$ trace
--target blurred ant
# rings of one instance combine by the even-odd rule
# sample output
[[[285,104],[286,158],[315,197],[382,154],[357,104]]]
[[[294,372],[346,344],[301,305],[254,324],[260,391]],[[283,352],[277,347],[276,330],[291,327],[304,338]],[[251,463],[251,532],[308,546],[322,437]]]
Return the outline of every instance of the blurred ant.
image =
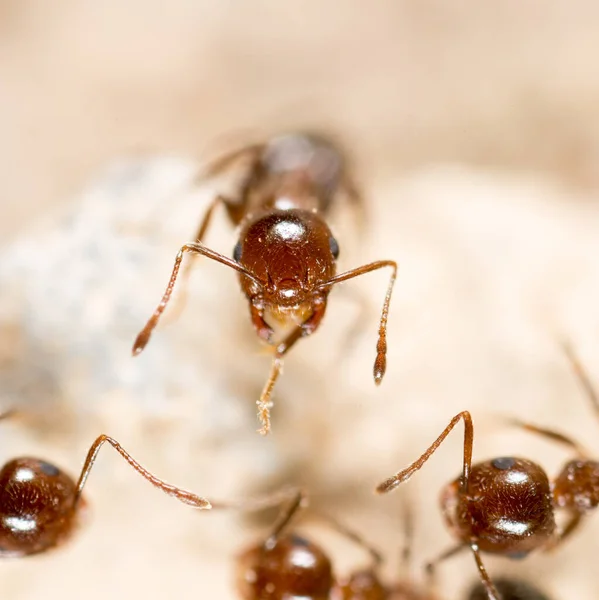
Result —
[[[101,435],[92,444],[77,482],[53,464],[38,458],[22,457],[11,460],[0,469],[0,557],[21,557],[43,552],[60,545],[70,537],[81,521],[81,510],[85,504],[82,492],[100,449],[104,443],[108,443],[143,477],[155,487],[184,503],[198,509],[211,509],[209,501],[181,488],[169,484],[151,474],[128,454],[117,441],[105,435]],[[9,411],[0,415],[0,419],[9,418],[15,411]]]
[[[465,430],[462,475],[446,486],[441,493],[441,509],[448,527],[459,542],[428,565],[431,572],[438,563],[469,547],[474,556],[482,583],[490,600],[499,600],[501,596],[489,577],[479,553],[488,552],[511,558],[523,558],[534,550],[547,550],[561,544],[579,525],[583,516],[599,505],[599,462],[590,459],[582,446],[563,434],[514,419],[510,420],[514,425],[569,447],[576,452],[577,458],[567,463],[558,476],[552,482],[541,467],[530,460],[508,456],[472,464],[474,430],[470,412],[464,411],[455,416],[441,434],[422,456],[408,467],[382,482],[375,490],[380,494],[389,492],[407,480],[425,464],[460,420],[464,421]],[[563,349],[595,410],[599,412],[599,398],[585,370],[569,345],[564,344]],[[566,510],[568,520],[558,529],[555,518],[558,509]]]
[[[379,572],[383,561],[381,553],[369,545],[359,535],[329,516],[321,515],[330,526],[350,540],[365,549],[370,556],[370,566],[353,572],[348,576],[339,579],[334,576],[331,560],[321,547],[309,540],[292,533],[283,532],[302,504],[301,493],[283,514],[266,540],[248,548],[237,557],[236,579],[238,592],[243,600],[289,600],[293,599],[312,600],[435,600],[433,593],[418,590],[414,583],[407,579],[390,585],[383,584]],[[406,533],[406,543],[403,554],[404,562],[409,562],[411,536]],[[406,519],[406,532],[410,524]]]
[[[257,402],[262,435],[270,431],[271,393],[282,368],[284,356],[300,338],[310,335],[317,329],[325,313],[328,296],[333,285],[388,266],[392,272],[385,297],[379,326],[377,350],[373,371],[375,383],[380,384],[386,369],[386,334],[389,305],[397,269],[396,262],[389,260],[376,261],[336,275],[336,262],[339,255],[339,245],[326,222],[336,193],[343,191],[353,203],[361,203],[360,195],[351,179],[342,154],[332,143],[316,135],[291,134],[275,138],[266,143],[247,146],[215,161],[207,170],[206,177],[212,177],[228,171],[243,158],[247,164],[242,181],[235,193],[227,196],[217,195],[208,208],[192,242],[184,245],[178,252],[167,288],[158,306],[133,343],[133,356],[140,354],[148,343],[152,333],[171,298],[184,255],[188,253],[203,255],[237,271],[241,287],[248,300],[251,320],[259,337],[275,349],[269,377]],[[232,259],[206,247],[202,242],[215,209],[222,203],[232,224],[239,227],[239,235]]]
[[[494,583],[503,600],[549,600],[548,596],[530,583],[518,580],[503,578],[497,578]],[[488,597],[487,591],[482,583],[478,581],[471,589],[468,596],[468,600],[486,600]]]

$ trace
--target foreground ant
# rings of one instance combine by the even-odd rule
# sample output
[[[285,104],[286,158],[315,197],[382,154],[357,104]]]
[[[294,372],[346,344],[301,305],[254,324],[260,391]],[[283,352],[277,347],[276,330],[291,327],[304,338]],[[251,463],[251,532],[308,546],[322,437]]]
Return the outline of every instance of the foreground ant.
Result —
[[[420,469],[437,449],[460,420],[464,421],[465,430],[462,475],[445,487],[441,495],[441,508],[447,525],[459,542],[428,565],[429,569],[465,548],[470,548],[474,556],[483,585],[490,600],[498,600],[501,596],[489,577],[479,553],[488,552],[511,558],[522,558],[534,550],[553,548],[562,543],[578,527],[584,515],[599,505],[599,463],[589,458],[585,450],[570,438],[557,432],[512,419],[512,424],[574,449],[578,457],[567,463],[558,476],[552,482],[540,466],[529,460],[510,456],[497,458],[472,465],[472,454],[474,435],[473,423],[469,412],[465,411],[455,416],[441,434],[418,460],[381,483],[376,489],[379,494],[390,492]],[[581,364],[571,348],[564,344],[564,351],[595,409],[599,412],[599,398]],[[557,529],[555,517],[557,509],[565,509],[568,519],[564,526]]]
[[[19,557],[40,553],[61,544],[69,538],[79,524],[81,510],[85,503],[82,492],[101,446],[105,443],[109,444],[143,477],[155,487],[184,503],[198,509],[211,509],[211,502],[183,489],[173,486],[154,476],[130,456],[117,441],[105,435],[100,435],[90,448],[77,483],[68,475],[53,464],[42,459],[27,457],[16,458],[6,463],[0,471],[0,557]],[[12,411],[0,415],[1,420],[11,415]]]
[[[335,195],[342,190],[355,204],[361,201],[340,151],[325,139],[314,135],[292,134],[274,138],[266,144],[251,145],[231,153],[214,162],[207,170],[206,176],[215,176],[230,169],[243,158],[248,163],[243,180],[232,196],[217,195],[208,208],[192,243],[185,244],[178,252],[170,279],[163,297],[151,317],[134,342],[133,356],[140,354],[148,343],[152,333],[171,298],[185,253],[200,254],[238,271],[241,288],[249,302],[251,320],[259,337],[275,348],[269,377],[257,402],[262,435],[269,433],[272,390],[282,369],[283,357],[298,340],[311,334],[317,329],[325,313],[328,295],[335,284],[389,266],[392,271],[384,301],[379,327],[376,357],[373,372],[375,383],[380,384],[386,369],[386,333],[389,305],[397,269],[396,262],[389,260],[376,261],[336,275],[336,262],[339,255],[339,246],[326,221]],[[220,203],[224,206],[231,222],[240,229],[232,259],[204,246],[202,242],[215,209]]]
[[[383,583],[379,574],[383,560],[381,553],[371,547],[357,534],[327,515],[323,517],[327,523],[340,533],[367,551],[371,560],[370,566],[353,572],[348,576],[340,578],[334,577],[332,563],[324,550],[316,544],[293,533],[283,533],[285,529],[302,504],[302,496],[298,495],[264,542],[251,546],[237,557],[236,579],[240,597],[244,600],[289,600],[293,599],[312,600],[435,600],[433,593],[419,590],[410,580],[405,580],[389,585]],[[407,535],[403,555],[405,563],[409,561],[411,536]]]

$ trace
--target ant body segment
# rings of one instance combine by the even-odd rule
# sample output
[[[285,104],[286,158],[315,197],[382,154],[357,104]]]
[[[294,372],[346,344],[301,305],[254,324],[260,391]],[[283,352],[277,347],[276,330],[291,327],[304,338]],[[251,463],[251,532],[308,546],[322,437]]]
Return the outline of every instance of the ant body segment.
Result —
[[[0,557],[20,557],[40,553],[62,544],[73,534],[80,522],[81,511],[85,503],[82,492],[99,451],[104,443],[108,443],[143,477],[155,487],[184,503],[198,509],[211,509],[211,503],[207,500],[181,488],[173,486],[154,476],[130,456],[117,441],[102,434],[92,444],[77,482],[55,465],[42,459],[29,457],[22,457],[10,460],[0,470]],[[7,418],[11,412],[0,414],[0,419]]]
[[[510,558],[523,558],[533,551],[555,548],[575,531],[584,516],[599,504],[599,462],[592,460],[581,446],[570,438],[560,433],[517,420],[511,420],[512,424],[566,446],[575,451],[577,458],[568,462],[557,477],[551,481],[540,465],[526,459],[509,456],[472,464],[474,430],[470,413],[465,411],[455,416],[439,436],[420,458],[406,468],[385,480],[376,489],[377,493],[387,493],[406,481],[428,461],[459,421],[463,421],[465,428],[462,475],[443,488],[440,501],[445,523],[459,542],[428,565],[429,570],[433,571],[435,565],[466,548],[471,548],[488,600],[498,600],[502,597],[486,572],[480,553],[486,552]],[[599,398],[579,360],[569,346],[564,345],[565,353],[595,410],[599,412]],[[559,509],[565,511],[568,520],[559,528],[555,517]]]
[[[237,557],[236,577],[238,590],[242,600],[289,600],[293,599],[312,600],[436,600],[436,595],[420,590],[408,579],[389,585],[384,584],[379,573],[383,560],[381,554],[365,542],[359,535],[327,515],[323,519],[338,532],[367,551],[370,557],[370,566],[354,571],[341,579],[334,576],[331,560],[323,549],[312,541],[292,533],[285,533],[284,529],[301,506],[302,500],[299,495],[285,513],[266,540],[248,548]],[[409,541],[404,550],[404,561],[409,560]]]
[[[282,370],[283,358],[299,339],[312,334],[319,326],[324,316],[330,291],[336,284],[388,266],[392,271],[381,314],[373,373],[375,383],[379,385],[385,373],[387,344],[386,334],[389,305],[398,264],[390,260],[375,261],[336,275],[336,263],[339,253],[339,246],[326,221],[337,192],[344,192],[352,202],[359,204],[361,200],[341,153],[334,145],[319,136],[304,134],[292,134],[274,138],[267,143],[248,146],[217,159],[208,169],[206,175],[210,177],[228,171],[242,159],[248,164],[243,179],[236,192],[229,196],[217,195],[208,208],[192,243],[185,244],[178,252],[170,279],[160,303],[133,343],[133,356],[141,353],[148,343],[152,333],[171,298],[184,256],[188,254],[202,255],[238,271],[241,288],[248,300],[251,320],[258,336],[275,349],[269,377],[257,402],[262,435],[270,431],[271,392]],[[239,228],[238,241],[230,258],[206,247],[203,241],[215,209],[219,204],[223,205],[232,224]]]

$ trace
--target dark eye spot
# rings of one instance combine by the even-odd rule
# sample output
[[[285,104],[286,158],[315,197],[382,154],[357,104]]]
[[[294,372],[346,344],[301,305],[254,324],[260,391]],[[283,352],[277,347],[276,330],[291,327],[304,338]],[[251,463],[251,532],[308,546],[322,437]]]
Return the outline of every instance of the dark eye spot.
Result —
[[[330,249],[334,259],[338,259],[340,251],[338,243],[336,239],[332,236],[329,239]]]
[[[238,242],[235,246],[233,252],[233,258],[236,262],[240,262],[242,251],[242,247],[241,242]]]
[[[45,474],[49,476],[57,476],[60,472],[58,468],[50,463],[49,463],[45,461],[39,461],[39,467],[41,471]]]
[[[304,538],[295,534],[291,534],[291,540],[294,546],[297,546],[306,547],[309,545],[308,541]]]
[[[512,468],[515,464],[515,459],[511,457],[501,457],[495,459],[491,461],[492,466],[500,470],[507,470]]]

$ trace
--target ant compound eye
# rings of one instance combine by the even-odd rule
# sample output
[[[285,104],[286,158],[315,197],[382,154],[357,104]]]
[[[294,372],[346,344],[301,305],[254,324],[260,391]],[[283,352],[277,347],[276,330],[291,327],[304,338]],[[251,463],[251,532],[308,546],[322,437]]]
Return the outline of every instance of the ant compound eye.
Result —
[[[45,475],[53,477],[59,475],[60,471],[56,466],[43,460],[38,460],[38,467]]]
[[[338,259],[340,251],[338,243],[336,239],[332,236],[331,235],[329,239],[330,249],[332,254],[335,259]]]
[[[241,242],[238,242],[235,246],[233,252],[233,258],[236,262],[240,262],[242,251],[242,249]]]

